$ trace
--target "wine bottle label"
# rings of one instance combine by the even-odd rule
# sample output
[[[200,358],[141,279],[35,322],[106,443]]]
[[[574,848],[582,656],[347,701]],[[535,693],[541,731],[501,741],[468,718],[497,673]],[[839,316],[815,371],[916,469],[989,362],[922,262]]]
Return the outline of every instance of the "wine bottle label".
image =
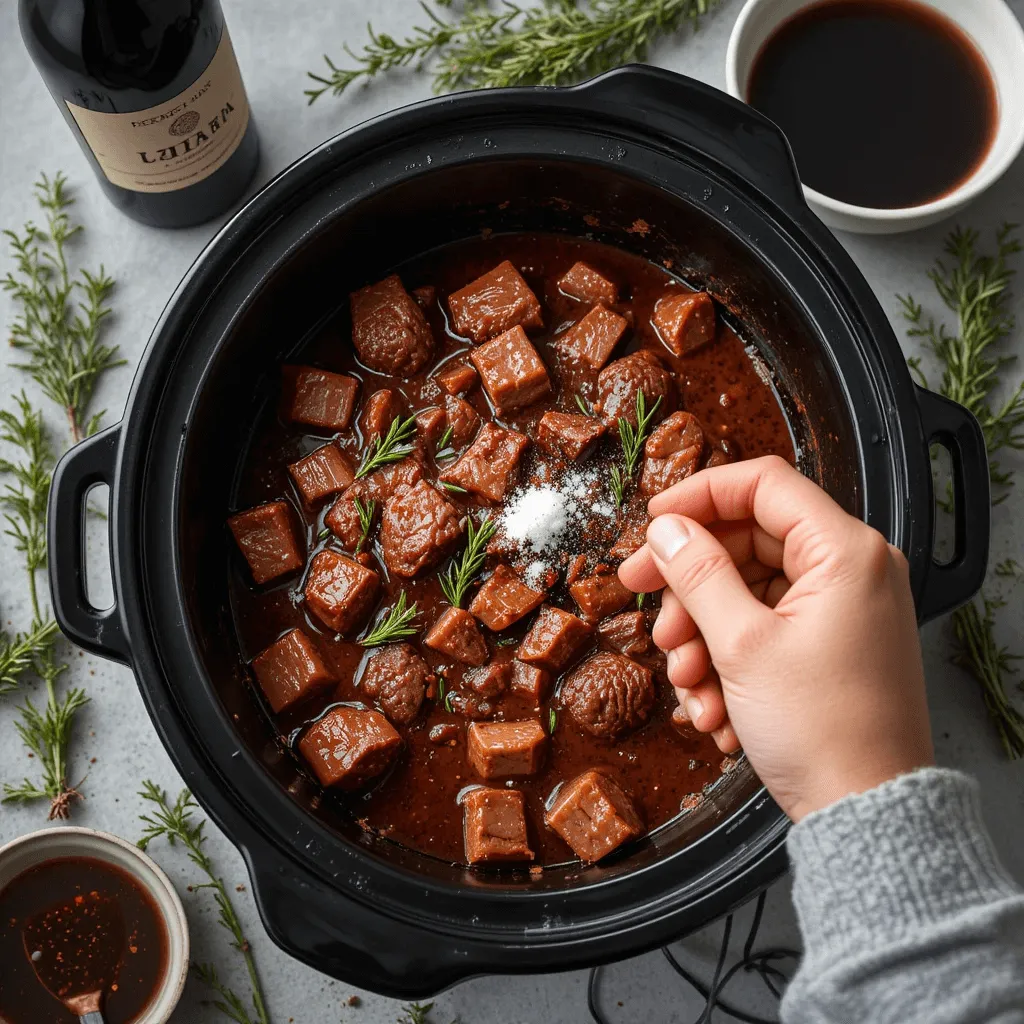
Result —
[[[124,113],[103,112],[65,102],[106,177],[116,186],[140,192],[170,192],[188,187],[211,175],[229,159],[244,137],[250,114],[245,91],[226,26],[217,50],[205,72],[188,88],[175,97],[150,108]]]

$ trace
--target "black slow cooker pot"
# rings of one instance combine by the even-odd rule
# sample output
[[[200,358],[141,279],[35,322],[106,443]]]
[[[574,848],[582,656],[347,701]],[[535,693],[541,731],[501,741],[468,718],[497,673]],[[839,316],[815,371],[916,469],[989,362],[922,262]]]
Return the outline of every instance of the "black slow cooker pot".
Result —
[[[197,799],[246,856],[262,921],[280,947],[328,974],[382,993],[417,997],[478,973],[546,971],[625,957],[689,932],[747,899],[784,871],[786,820],[745,764],[725,777],[701,811],[671,823],[608,865],[548,869],[537,879],[469,871],[364,835],[280,747],[249,688],[228,605],[228,512],[251,425],[275,392],[279,364],[351,289],[378,278],[414,254],[483,231],[543,230],[595,237],[670,266],[687,280],[712,290],[770,366],[806,472],[906,552],[922,621],[966,600],[981,584],[988,553],[988,478],[982,433],[966,410],[913,385],[890,325],[854,263],[805,205],[788,145],[777,128],[749,108],[700,83],[657,70],[630,66],[576,88],[471,93],[421,103],[369,122],[322,145],[276,178],[217,235],[181,282],[156,327],[134,382],[123,421],[75,447],[56,468],[50,508],[51,579],[56,619],[77,645],[132,666],[160,737]],[[89,605],[84,587],[82,526],[86,491],[101,481],[111,486],[110,536],[116,604],[103,612]],[[932,559],[933,498],[928,447],[935,442],[952,452],[957,503],[956,552],[945,565]]]

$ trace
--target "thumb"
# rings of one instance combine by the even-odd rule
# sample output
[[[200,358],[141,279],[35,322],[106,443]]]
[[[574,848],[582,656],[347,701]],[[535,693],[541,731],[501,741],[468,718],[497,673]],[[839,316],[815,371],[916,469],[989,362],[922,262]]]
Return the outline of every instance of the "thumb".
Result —
[[[775,614],[752,595],[728,552],[714,536],[694,520],[675,514],[665,514],[655,518],[647,528],[647,544],[656,566],[667,584],[697,625],[714,660],[717,651],[724,652],[738,634],[748,634],[767,624],[767,619]]]

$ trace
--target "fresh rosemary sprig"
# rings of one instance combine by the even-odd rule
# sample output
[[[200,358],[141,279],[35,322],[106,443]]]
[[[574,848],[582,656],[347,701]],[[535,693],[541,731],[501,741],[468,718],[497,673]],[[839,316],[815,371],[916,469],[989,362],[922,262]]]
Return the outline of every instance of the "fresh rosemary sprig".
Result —
[[[438,441],[435,450],[435,459],[451,458],[454,454],[454,450],[449,448],[454,432],[453,426],[448,425]]]
[[[688,22],[696,29],[699,18],[710,10],[718,0],[591,0],[585,5],[572,0],[545,0],[530,7],[507,0],[492,6],[486,0],[469,0],[447,21],[434,8],[450,5],[420,3],[427,21],[413,27],[402,40],[368,28],[370,39],[359,53],[343,47],[355,67],[340,68],[326,56],[326,74],[308,73],[315,84],[305,92],[310,104],[327,91],[340,96],[350,84],[402,67],[421,68],[427,61],[435,61],[434,88],[438,92],[456,89],[569,84],[629,62],[645,61],[649,45],[659,36],[675,32]]]
[[[610,472],[611,487],[617,506],[621,507],[624,501],[626,488],[635,474],[653,418],[662,400],[660,394],[649,411],[646,406],[646,399],[642,391],[638,390],[635,397],[636,427],[625,417],[619,417],[618,422],[620,439],[623,455],[623,469],[613,466]]]
[[[0,695],[10,692],[18,687],[21,678],[25,673],[33,670],[39,659],[45,656],[52,646],[57,636],[57,623],[51,619],[36,626],[28,632],[15,634],[13,639],[0,630]]]
[[[359,497],[353,498],[361,529],[361,534],[355,549],[356,554],[360,553],[368,540],[369,534],[372,528],[376,505],[375,499],[368,499],[365,504]]]
[[[458,561],[453,561],[445,573],[440,576],[440,583],[445,596],[453,608],[459,608],[472,581],[480,571],[486,557],[486,545],[493,536],[497,527],[488,514],[477,526],[471,517],[467,517],[467,544]]]
[[[412,439],[416,432],[416,423],[414,415],[404,419],[397,415],[392,421],[385,435],[374,439],[373,445],[355,474],[355,478],[359,479],[384,465],[399,461],[414,450]]]
[[[441,481],[441,486],[450,493],[458,495],[459,494],[464,494],[468,493],[467,489],[459,485],[446,481]]]
[[[396,602],[378,622],[368,634],[358,641],[360,645],[369,648],[396,641],[416,634],[417,630],[409,625],[419,612],[415,602],[407,607],[406,593],[402,590]]]
[[[231,946],[242,954],[248,974],[255,1017],[251,1016],[241,998],[220,981],[212,964],[193,964],[193,972],[221,997],[212,1004],[236,1024],[270,1024],[270,1019],[252,951],[223,881],[215,872],[212,861],[203,848],[205,841],[205,820],[194,821],[192,813],[197,807],[188,789],[181,791],[173,805],[169,803],[166,793],[149,780],[144,780],[140,797],[156,806],[151,815],[139,815],[145,829],[137,844],[144,852],[155,838],[166,838],[170,846],[180,841],[193,863],[199,867],[209,880],[192,887],[196,889],[211,888],[219,911],[219,923],[231,934]]]
[[[430,1013],[435,1005],[431,1003],[424,1004],[414,1003],[401,1007],[405,1017],[399,1019],[398,1024],[430,1024]]]
[[[558,717],[557,710],[552,706],[549,710],[549,734],[553,734],[557,727]]]

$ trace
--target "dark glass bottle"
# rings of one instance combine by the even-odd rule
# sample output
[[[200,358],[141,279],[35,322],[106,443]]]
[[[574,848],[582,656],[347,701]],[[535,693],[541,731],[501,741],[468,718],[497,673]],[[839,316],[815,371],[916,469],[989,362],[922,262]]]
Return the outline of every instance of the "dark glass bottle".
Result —
[[[108,197],[118,208],[139,222],[162,227],[181,227],[203,222],[227,210],[238,200],[252,179],[258,163],[258,137],[218,0],[19,0],[19,22],[25,43],[46,84],[91,162]]]

